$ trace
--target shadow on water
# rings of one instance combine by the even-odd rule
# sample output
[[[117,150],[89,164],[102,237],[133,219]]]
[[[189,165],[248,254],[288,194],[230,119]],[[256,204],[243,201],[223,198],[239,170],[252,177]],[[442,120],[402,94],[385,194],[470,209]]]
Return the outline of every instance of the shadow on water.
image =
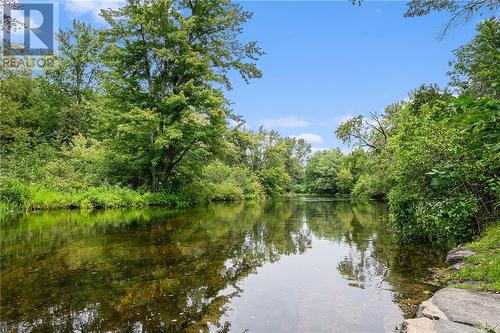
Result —
[[[294,198],[281,201],[258,203],[221,204],[183,210],[151,209],[129,210],[109,210],[92,212],[62,211],[4,217],[1,227],[1,285],[0,330],[7,332],[72,332],[97,332],[108,331],[125,332],[204,331],[296,332],[325,331],[374,332],[387,330],[404,317],[413,315],[417,305],[435,288],[422,282],[430,276],[429,267],[441,265],[442,253],[437,249],[421,246],[405,247],[398,244],[384,222],[386,208],[383,204]]]

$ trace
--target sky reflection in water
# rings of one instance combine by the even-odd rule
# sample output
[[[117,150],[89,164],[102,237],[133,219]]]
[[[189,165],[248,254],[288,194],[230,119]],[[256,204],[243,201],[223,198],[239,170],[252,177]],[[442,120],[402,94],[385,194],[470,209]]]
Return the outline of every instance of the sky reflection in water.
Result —
[[[227,332],[388,332],[406,316],[412,316],[418,303],[429,296],[435,288],[422,282],[432,274],[427,267],[441,265],[443,256],[440,250],[422,246],[409,248],[398,244],[384,222],[386,207],[382,204],[297,198],[283,201],[256,203],[221,204],[183,210],[150,209],[85,212],[70,211],[48,212],[3,218],[1,232],[1,318],[0,331],[163,332]]]

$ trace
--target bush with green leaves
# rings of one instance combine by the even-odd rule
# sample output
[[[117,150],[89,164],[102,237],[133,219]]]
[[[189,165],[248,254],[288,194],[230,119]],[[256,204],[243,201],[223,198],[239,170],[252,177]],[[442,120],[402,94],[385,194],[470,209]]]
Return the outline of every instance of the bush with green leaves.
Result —
[[[222,162],[217,160],[204,167],[201,176],[193,187],[203,201],[229,201],[249,199],[255,199],[262,198],[264,194],[261,184],[255,174],[251,172],[248,168],[240,166],[231,166],[227,165]]]
[[[28,204],[30,197],[30,193],[26,185],[25,185],[20,181],[16,179],[0,179],[0,202],[2,202],[2,210],[24,210]]]
[[[489,98],[475,99],[471,97],[463,96],[438,103],[431,107],[423,104],[418,115],[404,111],[399,132],[391,141],[394,150],[395,170],[395,186],[390,190],[389,199],[391,211],[391,220],[404,237],[435,241],[453,240],[458,241],[469,238],[498,218],[498,201],[499,197],[498,182],[500,167],[500,152],[498,124],[500,120],[500,101]]]
[[[316,193],[335,194],[339,192],[339,188],[337,184],[339,171],[342,169],[344,162],[344,155],[338,150],[331,150],[329,151],[319,151],[309,158],[305,171],[305,183],[307,191],[311,193]]]
[[[277,196],[282,195],[290,191],[293,182],[292,178],[283,167],[276,167],[258,171],[257,175],[260,183],[261,183],[265,192],[269,196]]]

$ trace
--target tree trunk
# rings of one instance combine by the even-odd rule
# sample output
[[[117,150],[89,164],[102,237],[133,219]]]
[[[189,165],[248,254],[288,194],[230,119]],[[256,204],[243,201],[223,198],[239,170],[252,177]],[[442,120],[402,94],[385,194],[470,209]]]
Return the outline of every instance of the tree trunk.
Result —
[[[171,163],[164,163],[164,164],[154,167],[152,167],[152,187],[155,191],[159,189],[166,184],[170,177],[171,176],[174,165]]]

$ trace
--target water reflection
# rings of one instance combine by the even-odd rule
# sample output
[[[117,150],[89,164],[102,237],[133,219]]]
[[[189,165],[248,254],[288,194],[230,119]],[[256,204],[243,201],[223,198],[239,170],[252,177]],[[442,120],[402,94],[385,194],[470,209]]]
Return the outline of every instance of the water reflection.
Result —
[[[112,210],[93,212],[59,211],[3,218],[1,234],[1,331],[64,332],[78,331],[83,332],[163,332],[167,331],[198,332],[212,331],[289,332],[378,332],[389,329],[405,315],[411,315],[416,305],[434,288],[421,282],[429,275],[427,266],[440,265],[441,255],[434,249],[422,247],[409,249],[398,245],[382,220],[387,208],[383,204],[322,201],[298,199],[275,202],[216,205],[185,210],[145,209],[137,210]]]

